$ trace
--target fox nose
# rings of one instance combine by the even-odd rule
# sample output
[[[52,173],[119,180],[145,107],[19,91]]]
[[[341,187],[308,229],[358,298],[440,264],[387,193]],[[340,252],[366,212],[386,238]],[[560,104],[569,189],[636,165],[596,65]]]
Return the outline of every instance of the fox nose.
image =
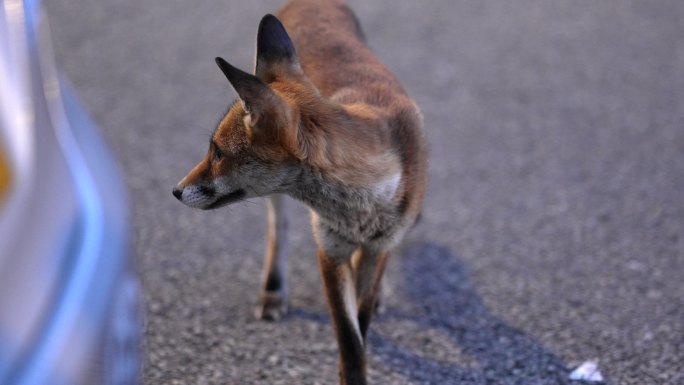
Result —
[[[180,188],[176,187],[174,187],[172,192],[174,196],[175,197],[179,200],[182,200],[182,193],[184,191]]]

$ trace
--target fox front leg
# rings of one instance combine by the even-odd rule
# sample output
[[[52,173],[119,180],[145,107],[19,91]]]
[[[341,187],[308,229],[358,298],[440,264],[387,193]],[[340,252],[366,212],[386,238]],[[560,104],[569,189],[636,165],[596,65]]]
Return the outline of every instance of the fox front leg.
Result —
[[[364,343],[358,323],[355,287],[352,268],[349,258],[342,258],[331,255],[323,249],[319,249],[318,258],[330,312],[338,344],[339,354],[339,376],[341,385],[366,385],[366,367]]]
[[[382,280],[388,256],[388,251],[377,251],[371,248],[363,247],[355,253],[352,260],[355,282],[356,297],[358,305],[358,320],[360,332],[363,339],[365,341],[373,313],[380,311],[379,304]]]
[[[256,319],[277,320],[287,312],[287,285],[286,276],[288,244],[287,232],[288,226],[288,219],[284,204],[285,197],[276,193],[267,198],[267,241],[264,265],[261,278],[261,287],[258,302],[255,309]]]

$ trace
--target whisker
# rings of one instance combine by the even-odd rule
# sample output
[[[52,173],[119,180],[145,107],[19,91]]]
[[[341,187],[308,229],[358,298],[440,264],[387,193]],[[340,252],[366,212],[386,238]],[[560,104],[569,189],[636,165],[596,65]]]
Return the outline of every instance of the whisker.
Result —
[[[213,137],[214,131],[213,129],[208,128],[204,125],[202,125],[194,123],[190,123],[183,125],[183,129],[188,131],[192,131],[196,134],[210,139]]]
[[[257,202],[252,201],[248,199],[245,199],[240,202],[242,203],[248,203],[254,205],[258,204],[257,203]]]

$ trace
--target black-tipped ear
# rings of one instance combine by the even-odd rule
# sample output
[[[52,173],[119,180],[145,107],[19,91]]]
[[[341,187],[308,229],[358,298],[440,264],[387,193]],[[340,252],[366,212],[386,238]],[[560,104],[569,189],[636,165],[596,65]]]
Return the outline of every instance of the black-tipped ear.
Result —
[[[272,92],[266,84],[255,76],[245,72],[233,66],[218,56],[215,60],[220,69],[225,75],[245,105],[245,107],[249,109],[254,104],[257,99],[262,98],[266,94]]]
[[[281,22],[274,15],[268,14],[262,18],[259,27],[257,37],[257,54],[255,74],[261,79],[268,82],[277,74],[278,68],[297,72],[301,71],[295,48],[293,43]]]

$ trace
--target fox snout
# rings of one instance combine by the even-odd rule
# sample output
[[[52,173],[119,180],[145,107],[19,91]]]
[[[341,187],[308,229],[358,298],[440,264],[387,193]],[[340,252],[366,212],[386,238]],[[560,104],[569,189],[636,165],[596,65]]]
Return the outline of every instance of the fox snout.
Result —
[[[180,183],[173,188],[173,194],[178,200],[187,205],[194,208],[202,208],[209,205],[216,193],[214,188],[204,186],[194,185],[184,186]]]
[[[207,210],[214,209],[238,201],[246,196],[246,191],[242,189],[238,189],[226,194],[218,194],[215,188],[206,186],[196,185],[183,186],[180,184],[173,188],[172,195],[189,207]]]

